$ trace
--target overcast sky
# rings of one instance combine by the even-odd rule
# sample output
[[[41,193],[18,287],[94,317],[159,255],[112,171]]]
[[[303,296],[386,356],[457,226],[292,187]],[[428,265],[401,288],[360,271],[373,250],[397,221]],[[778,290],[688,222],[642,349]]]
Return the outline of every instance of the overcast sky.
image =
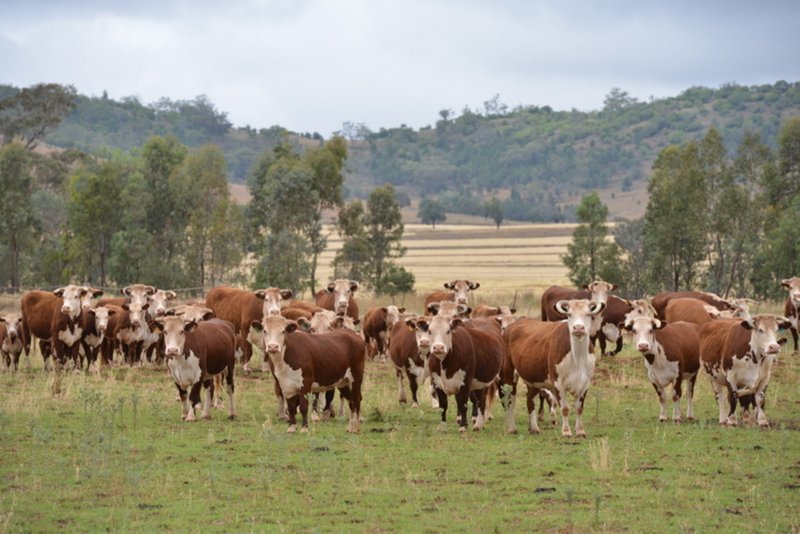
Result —
[[[345,121],[360,122],[375,130],[406,124],[415,128],[436,123],[439,110],[450,108],[459,114],[466,104],[475,110],[497,93],[507,105],[549,105],[556,109],[598,110],[611,87],[619,87],[641,100],[677,95],[690,86],[718,87],[727,81],[747,85],[800,80],[800,1],[665,1],[333,0],[139,0],[132,2],[105,0],[3,0],[0,19],[0,82],[22,87],[41,82],[73,84],[80,93],[99,97],[105,89],[114,100],[133,94],[148,104],[164,96],[177,101],[205,94],[237,126],[267,127],[278,124],[296,132],[318,132],[327,137]]]

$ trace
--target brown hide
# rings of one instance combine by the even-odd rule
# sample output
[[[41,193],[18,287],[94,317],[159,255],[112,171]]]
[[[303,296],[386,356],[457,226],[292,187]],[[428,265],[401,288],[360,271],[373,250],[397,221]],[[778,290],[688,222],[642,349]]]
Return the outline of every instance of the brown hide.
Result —
[[[566,288],[559,286],[551,286],[542,294],[541,303],[541,321],[561,321],[567,317],[555,310],[555,304],[561,300],[584,299],[591,299],[591,292],[587,290],[578,290],[570,288]]]
[[[699,327],[700,341],[700,357],[703,363],[708,367],[715,367],[722,364],[724,369],[727,360],[727,368],[730,368],[733,359],[729,356],[723,356],[726,343],[729,334],[737,327],[743,330],[739,324],[742,321],[738,319],[718,319],[702,325]]]
[[[97,307],[103,306],[107,306],[111,305],[121,307],[123,304],[130,303],[130,299],[126,297],[106,297],[108,298],[103,298],[99,300],[96,304]]]
[[[655,338],[663,348],[667,360],[671,362],[678,361],[680,376],[684,373],[696,373],[699,368],[699,358],[700,342],[698,325],[686,322],[669,323],[661,329],[655,331]]]
[[[463,384],[455,394],[460,429],[466,429],[467,423],[467,404],[475,370],[475,352],[471,336],[465,327],[459,326],[452,329],[452,346],[442,360],[432,354],[428,356],[428,367],[432,375],[442,375],[446,380],[451,378],[460,371],[464,372]],[[439,401],[442,422],[446,422],[447,400],[447,394],[437,387],[436,391]]]
[[[63,299],[50,292],[42,291],[30,291],[22,295],[20,302],[24,343],[26,347],[26,352],[30,352],[31,335],[49,343],[51,336],[51,328],[54,316],[60,313]]]
[[[320,289],[315,295],[316,301],[316,305],[327,310],[335,311],[335,294],[331,293],[324,289]],[[359,308],[353,296],[349,296],[348,302],[347,315],[355,320],[359,318]]]
[[[206,296],[205,305],[212,310],[217,318],[231,323],[237,336],[238,342],[242,352],[242,364],[248,364],[252,355],[252,346],[247,340],[252,322],[261,320],[263,315],[263,300],[258,298],[254,292],[230,287],[217,287],[210,290]]]
[[[674,298],[668,301],[664,311],[664,316],[667,323],[683,321],[700,325],[715,320],[704,308],[708,305],[705,301],[695,298],[681,297],[683,298]]]
[[[784,316],[790,320],[795,319],[800,319],[800,312],[797,308],[792,301],[791,297],[787,297],[785,302],[784,311]],[[798,351],[798,329],[793,325],[789,328],[793,341],[794,347],[794,351]]]
[[[445,301],[454,301],[455,297],[453,291],[443,291],[435,291],[431,293],[426,297],[424,305],[424,309],[427,309],[428,305],[432,303],[440,302]]]
[[[120,348],[126,360],[131,364],[133,363],[132,352],[135,348],[128,345],[120,345],[117,339],[118,333],[125,328],[130,329],[132,326],[129,312],[120,306],[109,304],[105,304],[107,308],[116,312],[109,317],[106,334],[101,345],[101,361],[102,365],[109,365],[113,360],[114,352],[116,348]]]
[[[541,321],[532,319],[523,319],[509,325],[504,335],[505,345],[505,356],[502,379],[504,384],[513,385],[513,372],[516,371],[522,379],[528,383],[554,383],[556,371],[555,367],[571,351],[569,330],[566,322]]]
[[[701,300],[721,310],[731,309],[730,305],[716,296],[708,293],[696,291],[680,291],[676,292],[664,292],[656,294],[652,299],[651,303],[656,313],[656,317],[663,321],[667,319],[665,314],[666,307],[670,300],[677,298],[693,298]]]
[[[288,302],[281,310],[281,315],[286,318],[292,320],[296,320],[302,317],[310,320],[316,312],[323,311],[323,308],[312,303],[308,302],[294,300]]]
[[[475,364],[474,379],[484,383],[492,382],[498,377],[505,354],[500,324],[492,318],[474,318],[464,323],[472,339],[475,356]]]
[[[623,339],[622,333],[615,341],[616,345],[613,351],[606,352],[606,344],[608,340],[603,330],[603,326],[609,324],[618,325],[624,322],[627,314],[634,310],[630,302],[614,295],[609,295],[606,305],[601,314],[602,319],[600,328],[597,333],[596,338],[599,343],[600,354],[606,354],[615,355],[622,351]]]
[[[390,334],[392,341],[389,347],[389,355],[395,366],[395,371],[399,380],[401,377],[401,373],[405,372],[408,379],[413,403],[418,404],[417,390],[421,379],[411,372],[411,363],[416,367],[423,367],[427,364],[420,356],[415,333],[413,329],[407,325],[405,321],[400,320],[393,326]],[[405,403],[405,392],[400,394],[400,402]]]
[[[196,323],[196,327],[186,333],[183,354],[188,357],[191,350],[198,358],[202,372],[201,381],[209,380],[210,378],[227,370],[227,379],[228,384],[233,384],[233,372],[235,364],[236,339],[233,327],[230,322],[216,318]]]

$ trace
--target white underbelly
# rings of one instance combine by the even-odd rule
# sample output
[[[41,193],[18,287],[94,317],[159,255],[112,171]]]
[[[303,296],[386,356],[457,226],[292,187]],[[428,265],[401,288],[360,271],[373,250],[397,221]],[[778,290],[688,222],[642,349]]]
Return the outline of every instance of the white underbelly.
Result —
[[[188,358],[170,358],[168,364],[173,379],[177,385],[184,389],[188,389],[200,380],[202,375],[202,371],[200,367],[199,359],[191,352]]]
[[[466,373],[464,370],[457,370],[452,377],[446,377],[444,371],[440,374],[432,374],[435,386],[449,395],[454,395],[463,387],[465,379]]]

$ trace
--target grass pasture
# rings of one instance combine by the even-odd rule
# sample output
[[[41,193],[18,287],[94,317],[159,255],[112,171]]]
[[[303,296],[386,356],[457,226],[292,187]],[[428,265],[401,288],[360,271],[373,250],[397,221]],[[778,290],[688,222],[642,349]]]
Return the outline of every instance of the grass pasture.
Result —
[[[388,363],[368,362],[364,396],[362,433],[348,436],[342,419],[311,424],[310,434],[286,435],[286,423],[275,418],[271,379],[261,372],[237,376],[238,421],[225,420],[226,411],[215,410],[211,421],[182,423],[172,384],[163,369],[115,367],[102,375],[66,372],[60,379],[43,371],[38,356],[25,360],[19,373],[2,372],[0,381],[0,532],[46,531],[349,531],[386,532],[493,531],[510,532],[538,529],[554,531],[796,531],[800,526],[796,510],[800,500],[800,356],[783,351],[769,388],[767,412],[772,428],[720,428],[716,423],[716,406],[706,376],[700,376],[696,398],[698,421],[679,425],[658,423],[656,397],[646,378],[641,356],[626,348],[621,355],[599,362],[584,414],[589,439],[561,438],[559,426],[544,425],[540,436],[527,435],[524,408],[517,406],[518,435],[505,435],[502,405],[495,405],[495,417],[482,432],[458,434],[451,405],[448,424],[443,427],[427,401],[420,408],[398,405],[394,371]]]

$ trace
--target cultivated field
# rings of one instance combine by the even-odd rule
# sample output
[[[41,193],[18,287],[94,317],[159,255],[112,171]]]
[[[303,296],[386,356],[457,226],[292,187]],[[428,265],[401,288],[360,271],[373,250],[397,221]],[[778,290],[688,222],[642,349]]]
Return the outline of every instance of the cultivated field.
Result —
[[[481,432],[458,433],[452,400],[445,426],[427,398],[419,408],[398,404],[395,373],[390,363],[367,363],[361,434],[348,435],[344,418],[312,424],[310,434],[286,435],[286,423],[276,418],[271,378],[262,372],[236,374],[237,421],[226,421],[227,410],[214,410],[212,421],[182,422],[174,386],[164,369],[115,367],[102,373],[44,373],[39,355],[24,358],[19,373],[0,372],[0,532],[83,531],[219,531],[331,532],[556,531],[798,531],[800,521],[800,356],[784,346],[766,396],[770,429],[718,427],[716,402],[705,374],[698,378],[695,409],[698,420],[680,425],[659,423],[657,397],[648,381],[641,356],[628,347],[617,357],[600,359],[587,400],[584,420],[589,439],[561,438],[559,426],[542,425],[542,435],[528,435],[524,402],[518,402],[516,417],[520,435],[506,435],[501,403],[495,404],[494,417]],[[415,273],[421,293],[456,277],[481,281],[473,302],[511,303],[516,292],[518,313],[538,317],[538,297],[548,284],[568,282],[559,260],[573,228],[559,226],[455,227],[408,226],[405,243],[410,253],[401,261]],[[422,294],[405,296],[406,307],[420,311]],[[362,310],[381,302],[362,294],[359,299]],[[9,310],[13,301],[0,301]]]

